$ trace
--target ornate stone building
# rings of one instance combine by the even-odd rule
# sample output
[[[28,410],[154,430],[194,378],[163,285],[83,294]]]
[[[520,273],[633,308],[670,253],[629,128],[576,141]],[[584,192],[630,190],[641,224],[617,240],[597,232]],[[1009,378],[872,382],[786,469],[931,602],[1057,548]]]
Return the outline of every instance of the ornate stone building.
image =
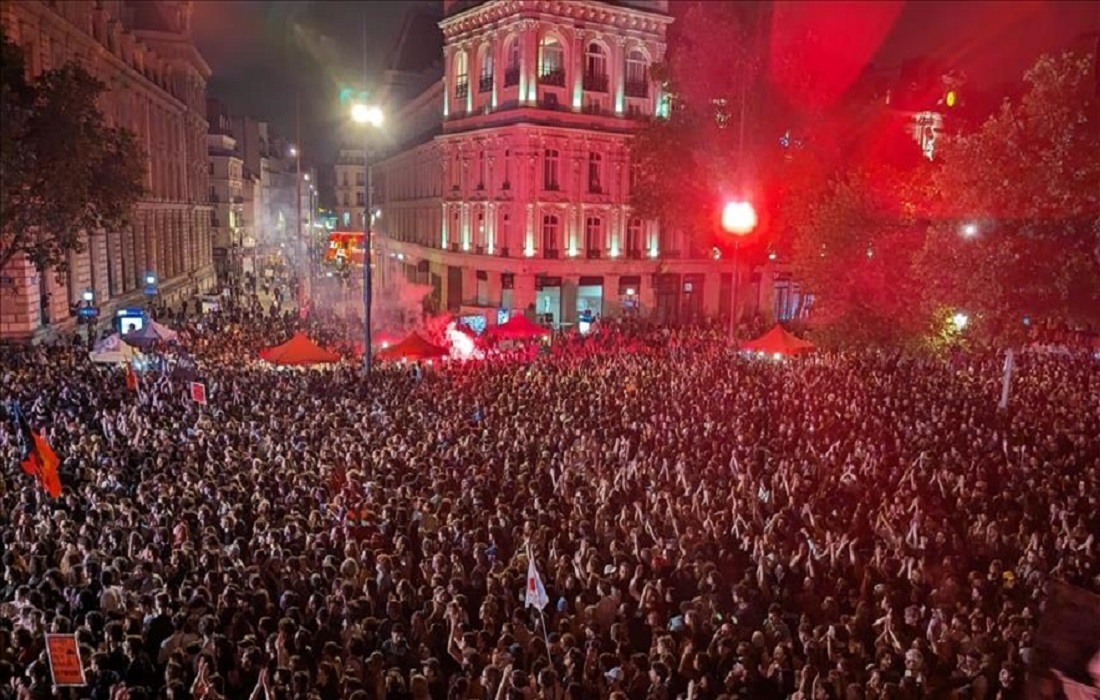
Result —
[[[210,288],[214,282],[208,196],[207,128],[205,94],[210,70],[190,39],[191,0],[8,0],[0,4],[0,22],[6,35],[23,48],[30,77],[76,60],[107,86],[100,107],[109,125],[126,127],[136,134],[147,157],[146,196],[135,208],[130,225],[118,231],[88,232],[84,252],[72,255],[68,275],[59,281],[51,270],[39,275],[25,260],[18,259],[2,272],[0,291],[0,339],[29,339],[72,323],[70,308],[87,291],[93,291],[103,322],[118,308],[142,303],[146,273],[155,274],[162,298],[183,299]]]
[[[376,226],[376,261],[382,279],[398,274],[434,288],[437,304],[456,313],[484,315],[494,324],[498,309],[535,313],[555,324],[572,324],[584,315],[653,314],[672,321],[728,312],[731,269],[693,246],[689,237],[635,216],[630,209],[630,139],[646,118],[663,116],[668,107],[661,84],[652,78],[650,67],[664,57],[668,2],[598,2],[591,0],[491,0],[487,2],[444,2],[444,75],[437,114],[442,119],[437,137],[373,165],[375,203],[383,212]],[[387,122],[404,124],[419,118],[408,109]],[[433,101],[418,100],[409,109],[432,109]]]

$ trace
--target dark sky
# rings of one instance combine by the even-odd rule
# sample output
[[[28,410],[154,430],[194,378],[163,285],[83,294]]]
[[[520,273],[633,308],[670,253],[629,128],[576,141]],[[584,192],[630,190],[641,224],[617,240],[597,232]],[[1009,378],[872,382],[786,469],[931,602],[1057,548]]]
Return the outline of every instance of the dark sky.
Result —
[[[362,84],[364,47],[363,26],[367,27],[369,73],[378,75],[396,40],[406,13],[418,7],[439,8],[439,0],[372,0],[365,2],[329,0],[200,0],[195,3],[194,29],[196,42],[214,72],[208,93],[225,101],[233,112],[247,114],[270,121],[276,130],[294,139],[296,93],[301,95],[304,151],[306,159],[330,159],[343,137],[347,122],[337,102],[341,86]],[[961,65],[972,79],[990,85],[1016,79],[1038,54],[1064,47],[1082,32],[1100,30],[1100,3],[1088,0],[963,2],[951,0],[890,1],[816,0],[805,5],[814,16],[826,16],[825,24],[844,22],[854,13],[884,15],[888,22],[870,53],[874,64],[887,66],[915,56],[928,55]]]

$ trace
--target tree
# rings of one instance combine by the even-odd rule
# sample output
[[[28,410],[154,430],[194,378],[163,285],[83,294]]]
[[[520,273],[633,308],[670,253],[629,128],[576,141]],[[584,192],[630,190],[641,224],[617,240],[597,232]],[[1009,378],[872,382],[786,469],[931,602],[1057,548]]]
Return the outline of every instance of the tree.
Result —
[[[4,36],[2,40],[2,117],[0,141],[0,269],[23,253],[39,272],[51,267],[59,273],[64,272],[69,251],[81,252],[83,234],[120,228],[144,191],[145,157],[131,131],[106,126],[97,104],[105,86],[74,62],[42,74],[34,84],[26,80],[21,49]]]
[[[1025,74],[1026,92],[1017,102],[1008,102],[975,132],[950,140],[939,152],[942,164],[932,183],[940,202],[939,221],[931,228],[919,260],[918,273],[925,282],[928,302],[965,311],[973,321],[967,330],[998,342],[1017,342],[1025,333],[1024,317],[1034,322],[1100,327],[1100,158],[1100,125],[1096,123],[1088,60],[1068,53],[1059,57],[1044,56]]]

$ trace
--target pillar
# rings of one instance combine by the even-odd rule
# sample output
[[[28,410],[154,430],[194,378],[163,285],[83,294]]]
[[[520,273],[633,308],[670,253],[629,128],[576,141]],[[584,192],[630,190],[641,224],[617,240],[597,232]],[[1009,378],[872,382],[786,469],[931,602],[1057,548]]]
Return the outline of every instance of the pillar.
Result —
[[[534,304],[536,299],[535,288],[535,278],[534,273],[518,273],[514,276],[513,299],[513,309],[527,315],[530,307]]]

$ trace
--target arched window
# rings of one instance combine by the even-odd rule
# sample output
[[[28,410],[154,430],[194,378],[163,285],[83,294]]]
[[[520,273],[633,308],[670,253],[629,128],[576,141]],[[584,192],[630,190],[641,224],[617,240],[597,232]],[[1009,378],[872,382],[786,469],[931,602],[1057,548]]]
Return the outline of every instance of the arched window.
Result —
[[[564,48],[561,42],[554,36],[548,35],[540,39],[539,52],[539,82],[546,84],[560,86],[565,86],[565,63]]]
[[[481,47],[479,58],[480,69],[479,86],[479,92],[488,92],[492,90],[494,70],[493,57],[491,46],[486,44]]]
[[[648,61],[643,52],[637,49],[632,49],[627,53],[625,65],[625,92],[627,96],[644,98],[648,96],[648,84],[649,80],[648,69]]]
[[[585,234],[585,250],[590,258],[599,254],[602,249],[602,218],[595,216],[586,217]]]
[[[558,237],[559,235],[559,220],[556,215],[548,214],[543,216],[542,237],[542,248],[545,257],[558,257],[559,245]]]
[[[607,92],[608,88],[607,61],[607,55],[603,48],[600,44],[594,42],[587,45],[585,57],[584,89],[599,92]]]
[[[550,191],[556,191],[560,189],[560,155],[558,151],[554,149],[546,149],[544,153],[544,189]]]
[[[469,60],[465,51],[459,51],[455,56],[454,63],[455,97],[459,99],[465,98],[469,92]]]

